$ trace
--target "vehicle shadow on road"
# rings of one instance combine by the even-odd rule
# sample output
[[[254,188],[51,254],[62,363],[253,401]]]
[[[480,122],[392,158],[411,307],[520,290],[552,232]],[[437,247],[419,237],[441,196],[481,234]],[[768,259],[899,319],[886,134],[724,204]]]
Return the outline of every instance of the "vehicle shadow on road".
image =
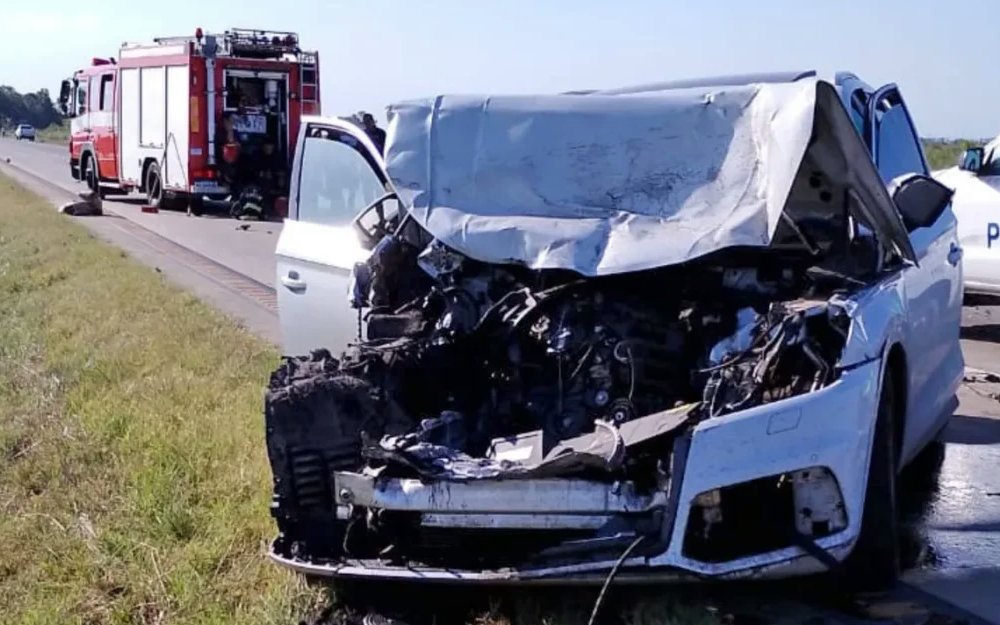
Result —
[[[963,305],[968,306],[1000,306],[1000,295],[978,294],[966,294],[964,297]]]
[[[193,216],[208,219],[213,219],[233,221],[238,221],[223,208],[203,207],[200,211],[188,213]],[[147,204],[146,197],[129,196],[127,197],[111,197],[107,200],[117,203],[132,207],[141,208]],[[177,207],[172,206],[167,208],[161,207],[159,211],[169,213],[184,214],[189,212],[187,208],[183,206]],[[261,223],[280,223],[284,220],[278,216],[270,215],[265,218],[257,221]]]
[[[392,582],[352,583],[327,586],[332,605],[315,617],[302,622],[311,625],[361,625],[365,623],[474,623],[478,625],[512,625],[546,623],[563,625],[587,623],[600,593],[600,587],[545,586],[465,587],[457,594],[454,587]],[[837,589],[826,577],[816,577],[783,582],[734,581],[723,583],[614,585],[599,607],[598,623],[629,625],[672,623],[688,625],[719,625],[723,623],[782,625],[830,622],[823,618],[833,612],[840,615],[850,606],[850,594]],[[365,614],[379,614],[383,618],[363,619]]]
[[[1000,444],[1000,419],[974,416],[968,416],[956,414],[952,417],[948,426],[942,434],[941,442],[968,445],[993,445]]]
[[[984,325],[962,326],[960,333],[960,338],[967,340],[981,341],[986,342],[1000,343],[1000,324],[982,324]]]

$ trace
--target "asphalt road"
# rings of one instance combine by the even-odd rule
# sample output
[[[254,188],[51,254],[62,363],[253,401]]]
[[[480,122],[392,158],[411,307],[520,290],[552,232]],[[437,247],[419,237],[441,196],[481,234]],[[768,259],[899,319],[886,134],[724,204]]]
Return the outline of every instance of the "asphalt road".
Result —
[[[120,199],[109,199],[104,202],[105,217],[75,217],[103,239],[125,250],[139,261],[156,268],[178,285],[193,292],[218,309],[230,315],[249,330],[275,344],[281,340],[274,289],[276,272],[274,250],[283,224],[267,222],[242,222],[232,219],[208,216],[192,217],[181,211],[142,212],[142,200],[139,195]],[[77,199],[84,186],[70,177],[66,146],[0,139],[0,169],[57,205]]]
[[[109,199],[105,201],[105,209],[264,284],[273,285],[276,276],[274,250],[282,227],[280,223],[264,223],[242,222],[228,218],[190,217],[180,211],[164,211],[154,214],[141,213],[142,196],[136,194],[123,200]],[[73,194],[86,189],[70,177],[67,148],[61,145],[24,142],[6,139],[0,141],[0,163],[10,159],[9,164],[43,178],[51,184]]]
[[[1000,300],[969,299],[963,315],[962,343],[969,371],[960,395],[960,404],[939,445],[921,458],[919,467],[909,472],[901,484],[905,521],[907,581],[900,594],[926,606],[937,606],[948,613],[964,615],[972,622],[1000,624],[1000,377],[989,372],[1000,372]],[[106,218],[78,218],[104,239],[125,249],[140,261],[158,267],[174,281],[191,290],[274,343],[279,337],[273,289],[275,275],[274,250],[281,225],[276,223],[252,223],[247,230],[236,220],[207,217],[189,217],[180,212],[141,213],[139,200],[105,201]],[[0,140],[0,168],[58,204],[83,188],[69,177],[66,147]]]

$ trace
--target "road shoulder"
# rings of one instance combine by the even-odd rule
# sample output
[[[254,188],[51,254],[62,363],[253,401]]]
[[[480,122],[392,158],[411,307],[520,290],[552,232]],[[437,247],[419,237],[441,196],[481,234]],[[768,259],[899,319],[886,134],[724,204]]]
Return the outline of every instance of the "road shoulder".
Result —
[[[280,344],[280,331],[273,289],[268,285],[259,284],[249,278],[244,279],[214,262],[208,262],[192,251],[178,248],[177,244],[153,232],[141,230],[114,214],[101,217],[84,216],[67,218],[77,221],[102,240],[120,249],[139,262],[161,273],[174,284],[193,293],[214,308],[226,314],[253,333],[275,345]],[[27,189],[42,197],[55,209],[67,201],[76,200],[75,196],[59,187],[46,184],[33,175],[8,164],[0,163],[0,172],[10,177]]]

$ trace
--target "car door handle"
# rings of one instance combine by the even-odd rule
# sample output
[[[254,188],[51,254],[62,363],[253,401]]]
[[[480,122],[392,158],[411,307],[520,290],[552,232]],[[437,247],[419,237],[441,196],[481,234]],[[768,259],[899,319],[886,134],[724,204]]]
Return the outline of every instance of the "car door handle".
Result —
[[[280,278],[282,285],[293,291],[302,291],[306,289],[307,283],[299,278],[297,272],[289,272],[289,274]]]
[[[952,243],[950,250],[947,257],[949,263],[956,267],[961,260],[963,255],[963,250],[957,243]]]

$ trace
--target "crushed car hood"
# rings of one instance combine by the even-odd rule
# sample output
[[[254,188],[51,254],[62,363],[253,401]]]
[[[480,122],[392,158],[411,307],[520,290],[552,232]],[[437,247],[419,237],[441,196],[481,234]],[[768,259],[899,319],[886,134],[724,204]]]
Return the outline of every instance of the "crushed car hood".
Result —
[[[679,264],[728,247],[766,247],[771,243],[797,174],[808,150],[830,176],[854,190],[861,199],[859,211],[887,247],[911,260],[915,259],[906,230],[862,143],[831,85],[815,79],[790,83],[676,90],[638,95],[444,96],[390,106],[386,164],[391,180],[414,219],[440,241],[470,257],[484,262],[521,264],[534,269],[569,269],[590,277]]]

